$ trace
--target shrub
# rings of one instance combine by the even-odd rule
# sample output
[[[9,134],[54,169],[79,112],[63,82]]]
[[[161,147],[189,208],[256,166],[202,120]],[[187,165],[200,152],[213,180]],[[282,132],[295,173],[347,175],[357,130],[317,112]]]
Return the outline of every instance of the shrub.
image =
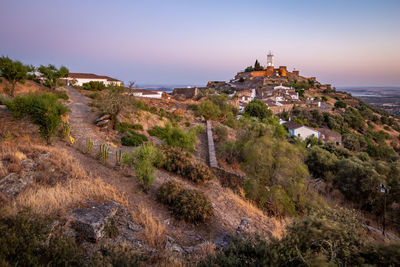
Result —
[[[92,91],[101,91],[107,88],[103,82],[93,81],[89,81],[91,82],[85,83],[82,85],[82,89]]]
[[[18,118],[25,116],[29,116],[32,121],[39,126],[39,131],[42,137],[46,139],[49,143],[51,137],[55,134],[61,122],[61,116],[67,112],[68,108],[57,101],[57,96],[50,93],[44,94],[30,94],[22,96],[18,96],[12,100],[7,103],[8,108],[12,111],[14,116]]]
[[[287,227],[287,234],[281,239],[273,239],[268,242],[262,237],[258,235],[250,235],[245,237],[239,236],[235,236],[229,246],[218,252],[215,256],[211,256],[204,262],[199,266],[360,266],[365,264],[390,265],[390,262],[398,262],[399,251],[394,252],[398,245],[386,245],[386,253],[378,249],[369,249],[365,246],[361,237],[362,231],[356,218],[350,212],[342,210],[337,211],[329,210],[307,216],[300,220],[296,221]],[[380,264],[380,256],[385,256],[389,257],[383,260],[385,264]],[[387,253],[393,250],[393,254]],[[382,253],[372,253],[378,251]]]
[[[213,175],[210,169],[205,164],[201,163],[193,163],[192,161],[184,152],[177,148],[163,146],[164,161],[159,165],[168,171],[173,172],[186,178],[196,183],[204,182],[211,179]]]
[[[167,205],[171,205],[172,206],[174,201],[177,199],[179,194],[182,189],[182,186],[178,183],[170,181],[168,181],[161,186],[158,191],[157,196],[158,201]]]
[[[156,126],[151,129],[148,130],[149,135],[159,137],[157,138],[164,139],[167,135],[168,129],[165,127]]]
[[[134,130],[143,130],[143,126],[140,124],[134,124],[123,122],[119,122],[121,123],[117,123],[117,127],[116,127],[118,131],[123,133],[129,130],[129,129]]]
[[[133,152],[133,157],[134,159],[133,164],[136,174],[137,178],[143,187],[145,191],[148,191],[155,178],[154,175],[155,168],[154,167],[159,156],[157,155],[159,154],[158,150],[154,145],[150,144],[145,144],[140,146],[138,150]]]
[[[218,119],[218,118],[221,113],[221,111],[219,107],[210,100],[208,100],[198,105],[198,108],[196,112],[196,116],[203,116],[206,120],[213,119]]]
[[[257,99],[253,100],[245,107],[244,113],[252,117],[256,117],[262,120],[265,118],[271,117],[272,115],[271,109],[270,111],[268,107],[268,106],[264,104],[264,103]]]
[[[347,106],[347,105],[344,101],[340,100],[338,101],[336,101],[334,105],[336,108],[346,108]]]
[[[156,107],[152,107],[149,109],[149,113],[150,112],[154,114],[158,113],[157,112],[157,108]]]
[[[172,127],[169,123],[166,127],[162,127],[156,126],[148,131],[149,135],[156,136],[161,139],[165,140],[165,145],[180,147],[189,151],[194,151],[194,146],[196,142],[197,136],[203,129],[201,126],[193,127],[189,131],[185,131],[178,127]]]
[[[27,211],[22,211],[15,215],[8,217],[0,218],[0,257],[7,266],[61,266],[77,266],[82,265],[83,256],[81,252],[73,241],[61,235],[53,234],[48,243],[46,242],[50,233],[50,221],[47,219]]]
[[[196,111],[198,110],[198,105],[194,104],[189,104],[188,103],[187,108],[191,110]]]
[[[218,142],[221,142],[226,141],[226,140],[228,136],[228,131],[226,127],[218,125],[218,126],[214,128],[214,132],[217,137]]]
[[[138,146],[142,144],[147,141],[148,141],[147,137],[145,135],[137,133],[131,130],[129,131],[129,135],[122,137],[121,140],[122,145],[127,146]]]
[[[174,216],[180,220],[184,220],[188,222],[195,223],[207,221],[209,219],[213,216],[214,212],[212,205],[209,199],[203,193],[199,191],[193,190],[182,189],[180,185],[176,183],[169,181],[161,186],[158,192],[157,197],[159,201],[169,206],[172,211]]]

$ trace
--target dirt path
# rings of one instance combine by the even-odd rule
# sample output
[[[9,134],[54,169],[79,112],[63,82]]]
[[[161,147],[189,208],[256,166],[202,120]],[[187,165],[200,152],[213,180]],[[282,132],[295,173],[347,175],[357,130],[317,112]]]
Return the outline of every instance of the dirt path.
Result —
[[[281,236],[283,229],[280,222],[265,215],[259,210],[229,190],[220,186],[217,181],[211,181],[202,185],[196,185],[181,177],[158,169],[155,174],[156,178],[147,195],[143,193],[132,170],[126,171],[115,169],[115,151],[119,149],[128,150],[129,148],[115,146],[111,148],[110,157],[106,165],[101,164],[94,156],[96,151],[92,151],[91,155],[86,155],[79,151],[77,144],[75,147],[66,147],[81,163],[83,168],[94,177],[98,177],[125,193],[129,201],[131,210],[140,205],[150,210],[153,216],[165,224],[167,234],[171,236],[182,245],[192,245],[207,240],[213,240],[222,233],[231,233],[235,231],[243,218],[251,219],[252,230],[268,235]],[[174,180],[181,183],[186,188],[199,190],[205,193],[210,199],[216,212],[214,218],[207,224],[194,225],[174,220],[167,208],[163,205],[156,201],[156,194],[159,187],[168,180]],[[76,138],[81,138],[85,144],[86,138],[90,138],[96,146],[109,142],[107,136],[92,123],[99,115],[91,111],[88,105],[90,99],[82,95],[78,90],[71,87],[66,87],[70,100],[68,105],[71,110],[70,115],[71,135]],[[207,158],[206,133],[199,135],[198,147],[195,152],[196,158],[205,162]]]
[[[110,155],[109,160],[115,163],[115,156],[116,151],[121,150],[124,152],[132,151],[132,148],[126,147],[119,145],[114,144],[110,139],[105,133],[100,131],[98,127],[94,125],[94,121],[101,115],[97,112],[92,112],[88,104],[91,102],[91,99],[87,97],[82,94],[76,89],[72,87],[66,86],[65,88],[69,97],[68,106],[70,109],[70,116],[69,121],[71,128],[71,135],[75,138],[79,138],[78,143],[83,147],[84,147],[88,138],[90,138],[93,143],[93,150],[96,151],[98,150],[100,145],[105,144],[109,145],[110,151]]]

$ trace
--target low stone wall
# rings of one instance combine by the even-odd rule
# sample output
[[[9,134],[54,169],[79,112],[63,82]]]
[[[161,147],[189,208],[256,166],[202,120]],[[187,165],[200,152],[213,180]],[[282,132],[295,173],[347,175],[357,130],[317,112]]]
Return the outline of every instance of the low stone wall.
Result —
[[[224,169],[218,166],[218,161],[217,163],[215,148],[212,131],[211,122],[207,120],[207,136],[208,140],[209,158],[209,164],[212,169],[214,173],[220,180],[222,186],[228,187],[234,190],[240,190],[243,186],[244,181],[247,176],[232,172]]]
[[[212,132],[211,126],[211,122],[209,121],[207,121],[207,136],[208,140],[209,158],[209,163],[211,168],[217,168],[218,166],[217,160],[216,157],[214,142]]]

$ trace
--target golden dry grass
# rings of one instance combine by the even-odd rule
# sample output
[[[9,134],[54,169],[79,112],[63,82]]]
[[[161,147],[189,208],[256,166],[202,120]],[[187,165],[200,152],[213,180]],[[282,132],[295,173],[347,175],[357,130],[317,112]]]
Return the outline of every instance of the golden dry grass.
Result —
[[[139,204],[137,208],[132,213],[135,222],[137,222],[144,227],[143,235],[148,244],[152,247],[159,249],[159,250],[165,248],[166,236],[165,226],[158,220],[154,218],[150,210],[146,208]]]
[[[15,200],[10,203],[12,214],[26,208],[30,208],[33,212],[44,215],[53,215],[62,210],[71,208],[80,204],[87,200],[106,201],[115,201],[124,205],[128,204],[127,197],[112,186],[106,183],[101,179],[97,178],[93,179],[72,179],[64,184],[58,184],[53,187],[41,186],[31,187],[19,194]]]

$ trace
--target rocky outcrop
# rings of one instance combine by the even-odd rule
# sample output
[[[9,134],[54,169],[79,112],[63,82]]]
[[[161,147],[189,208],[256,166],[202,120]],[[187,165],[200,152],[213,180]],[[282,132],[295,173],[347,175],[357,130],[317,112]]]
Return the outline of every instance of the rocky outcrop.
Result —
[[[119,204],[115,202],[111,202],[100,204],[91,202],[87,203],[92,207],[86,208],[74,209],[71,213],[73,227],[82,235],[86,240],[96,242],[104,236],[104,228],[109,219],[113,217],[116,213],[119,207]]]
[[[236,232],[238,234],[243,234],[249,232],[250,228],[251,219],[249,218],[245,218],[241,219],[241,222],[239,226],[237,227]]]
[[[97,119],[96,120],[95,122],[96,126],[103,127],[107,126],[108,124],[111,120],[111,115],[107,114],[103,115]]]
[[[33,182],[34,178],[34,169],[38,166],[33,160],[29,159],[22,159],[20,162],[20,169],[23,170],[19,173],[10,173],[4,177],[0,179],[0,191],[5,197],[10,198],[14,198],[24,189]]]

